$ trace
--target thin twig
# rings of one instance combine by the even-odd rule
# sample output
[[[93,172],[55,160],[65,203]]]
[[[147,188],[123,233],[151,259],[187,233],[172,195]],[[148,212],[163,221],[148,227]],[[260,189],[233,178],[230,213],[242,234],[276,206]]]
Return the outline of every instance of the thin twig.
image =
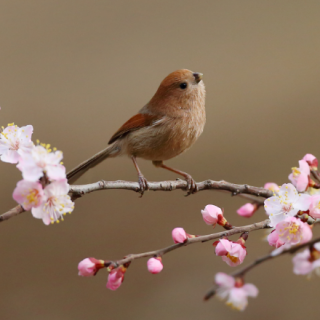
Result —
[[[315,243],[320,241],[320,237],[303,244],[299,245],[286,249],[285,249],[281,252],[277,254],[274,253],[274,251],[269,254],[266,255],[257,259],[248,265],[241,269],[231,274],[229,274],[233,277],[242,277],[249,271],[264,262],[281,256],[285,254],[293,254],[305,247],[311,246]],[[207,292],[203,300],[207,300],[214,296],[218,287],[216,284],[214,287]]]
[[[182,247],[192,244],[217,239],[226,236],[230,236],[241,233],[246,232],[250,232],[256,230],[267,228],[270,221],[271,220],[267,219],[260,222],[245,226],[239,227],[234,227],[233,229],[212,234],[206,235],[198,236],[194,238],[190,238],[184,243],[173,244],[173,245],[157,250],[141,253],[128,255],[124,258],[116,261],[108,261],[108,265],[112,265],[114,268],[140,258],[161,256],[167,253]]]
[[[2,222],[22,213],[26,211],[22,208],[23,207],[19,205],[15,207],[5,213],[1,215],[0,216],[0,222]]]

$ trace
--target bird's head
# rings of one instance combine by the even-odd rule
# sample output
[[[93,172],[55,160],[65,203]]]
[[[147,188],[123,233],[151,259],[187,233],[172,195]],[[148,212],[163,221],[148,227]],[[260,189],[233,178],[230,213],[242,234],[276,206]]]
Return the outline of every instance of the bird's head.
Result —
[[[179,109],[184,109],[188,110],[197,105],[202,104],[204,105],[205,91],[205,87],[203,81],[202,82],[203,75],[202,73],[194,72],[186,69],[182,69],[173,72],[166,77],[161,83],[157,91],[151,100],[149,104],[159,109],[166,109],[169,107],[176,110]]]

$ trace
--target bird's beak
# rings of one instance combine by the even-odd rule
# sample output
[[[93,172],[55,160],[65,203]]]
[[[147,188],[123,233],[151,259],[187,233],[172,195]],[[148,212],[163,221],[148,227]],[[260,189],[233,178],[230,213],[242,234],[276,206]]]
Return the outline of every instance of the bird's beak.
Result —
[[[193,76],[194,76],[197,83],[198,83],[202,80],[203,76],[203,74],[201,73],[196,73],[198,72],[194,73],[193,72]]]

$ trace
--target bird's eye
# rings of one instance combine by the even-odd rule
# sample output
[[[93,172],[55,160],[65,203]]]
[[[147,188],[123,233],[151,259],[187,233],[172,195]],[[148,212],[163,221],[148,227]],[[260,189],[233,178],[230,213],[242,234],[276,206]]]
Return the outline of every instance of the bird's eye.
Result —
[[[187,88],[187,84],[188,83],[184,82],[180,84],[180,88],[182,89],[186,89]]]

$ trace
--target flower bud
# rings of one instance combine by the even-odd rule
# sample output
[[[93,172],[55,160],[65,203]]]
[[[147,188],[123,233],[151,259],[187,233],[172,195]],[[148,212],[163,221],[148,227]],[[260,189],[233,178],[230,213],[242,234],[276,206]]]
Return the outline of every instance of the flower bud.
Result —
[[[227,239],[221,239],[213,244],[217,246],[216,247],[215,252],[217,256],[221,256],[223,261],[224,261],[230,266],[236,266],[242,263],[243,262],[246,255],[247,254],[246,249],[243,245],[235,242],[230,241]]]
[[[99,269],[104,268],[104,261],[102,260],[98,260],[94,258],[87,258],[83,260],[78,264],[78,268],[79,272],[78,275],[87,277],[92,276],[93,276],[97,273]]]
[[[241,207],[237,210],[237,212],[240,216],[248,218],[252,216],[256,211],[258,208],[257,204],[247,203]]]
[[[188,238],[186,233],[184,229],[182,228],[176,228],[172,230],[172,237],[174,241],[174,243],[182,243],[186,242]]]
[[[108,276],[108,280],[106,286],[109,289],[113,291],[119,288],[122,283],[124,279],[124,275],[127,269],[123,266],[121,266],[117,268],[112,270],[111,271]]]
[[[147,267],[149,272],[153,274],[156,274],[161,272],[163,268],[162,260],[161,257],[157,257],[155,258],[150,258],[147,263]]]
[[[310,154],[306,154],[303,158],[302,160],[306,161],[312,169],[317,169],[318,165],[318,161],[316,157],[314,155]]]
[[[227,224],[227,220],[224,218],[222,210],[218,207],[214,205],[208,205],[203,209],[205,210],[201,210],[204,222],[209,225],[212,225],[214,228],[217,223],[222,226],[224,226]]]

